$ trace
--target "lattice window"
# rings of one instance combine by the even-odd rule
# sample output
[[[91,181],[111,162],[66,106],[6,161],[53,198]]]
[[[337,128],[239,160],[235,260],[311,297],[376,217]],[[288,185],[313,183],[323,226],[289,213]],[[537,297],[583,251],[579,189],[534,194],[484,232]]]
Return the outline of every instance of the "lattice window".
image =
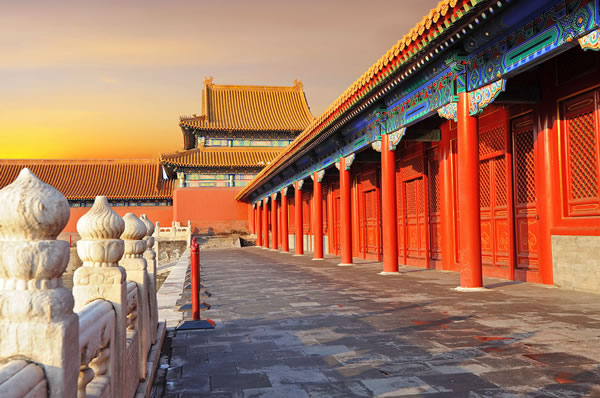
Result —
[[[517,203],[521,204],[536,203],[535,183],[536,185],[535,168],[534,139],[533,130],[519,132],[515,136],[515,145],[514,152],[516,168],[517,192]]]
[[[402,176],[407,179],[416,176],[423,174],[423,156],[418,156],[416,157],[412,157],[408,159],[402,159]]]
[[[569,167],[571,171],[571,181],[572,197],[575,199],[594,198],[598,196],[597,185],[597,160],[595,151],[596,143],[596,132],[594,126],[594,117],[593,112],[586,112],[570,118],[568,137],[569,141]]]
[[[437,157],[432,156],[429,160],[429,175],[430,189],[429,198],[430,208],[430,212],[434,214],[440,212],[440,204],[441,202],[439,166],[439,161]]]
[[[597,92],[590,92],[574,98],[564,104],[565,135],[566,167],[568,189],[567,193],[568,215],[574,216],[581,215],[600,215],[600,206],[598,164],[599,151],[598,144],[599,134],[597,116]]]
[[[417,179],[417,191],[419,196],[421,196],[424,191],[424,182],[423,178],[418,178],[420,179]],[[418,207],[419,215],[424,215],[425,213],[425,203],[422,197],[418,201]]]
[[[365,214],[366,220],[372,220],[377,218],[377,198],[375,189],[370,191],[366,191],[364,195],[365,205]]]
[[[481,131],[479,138],[479,154],[480,158],[495,152],[501,151],[505,151],[505,129],[504,125],[487,130]]]
[[[506,206],[507,202],[507,192],[506,185],[507,187],[506,178],[506,160],[505,156],[500,156],[502,157],[495,158],[495,164],[494,187],[494,192],[495,206]]]
[[[324,233],[327,233],[328,229],[328,218],[327,199],[328,195],[323,195],[322,200],[322,209],[323,225],[323,229]]]
[[[417,181],[413,180],[405,183],[406,197],[406,210],[407,216],[416,216],[417,214],[416,193],[417,185]]]
[[[488,208],[491,206],[491,202],[490,169],[490,164],[491,160],[480,161],[480,208]]]

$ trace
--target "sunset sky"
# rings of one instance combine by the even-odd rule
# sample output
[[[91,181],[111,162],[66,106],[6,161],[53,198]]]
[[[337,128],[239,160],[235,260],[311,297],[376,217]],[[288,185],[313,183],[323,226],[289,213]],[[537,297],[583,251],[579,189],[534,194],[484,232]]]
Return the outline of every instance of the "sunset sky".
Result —
[[[313,115],[317,116],[358,77],[437,4],[438,0],[259,0],[94,1],[90,0],[3,1],[0,19],[0,158],[146,158],[181,149],[183,143],[178,123],[179,115],[201,114],[201,92],[205,76],[213,76],[215,84],[292,85],[295,78],[301,80]]]

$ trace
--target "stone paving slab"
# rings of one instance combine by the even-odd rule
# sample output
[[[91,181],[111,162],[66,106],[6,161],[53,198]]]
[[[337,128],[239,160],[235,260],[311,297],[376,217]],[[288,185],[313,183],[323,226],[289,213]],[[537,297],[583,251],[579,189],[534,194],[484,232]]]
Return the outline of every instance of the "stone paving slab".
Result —
[[[157,293],[158,310],[159,314],[159,320],[166,323],[167,328],[175,327],[183,318],[183,314],[177,311],[176,302],[180,298],[186,276],[186,272],[189,267],[190,253],[189,249],[187,249],[173,267]]]
[[[329,255],[324,261],[314,262],[308,256],[298,257],[258,248],[202,251],[202,281],[214,295],[206,299],[213,307],[200,315],[218,321],[216,330],[171,333],[170,352],[164,397],[257,397],[468,397],[472,398],[545,397],[600,397],[600,296],[525,283],[515,283],[489,278],[484,282],[493,289],[486,292],[457,292],[452,289],[458,284],[458,274],[402,266],[400,275],[379,276],[382,264],[371,261],[359,261],[352,267],[336,267],[340,259]],[[184,288],[186,269],[182,262],[182,269],[175,267],[182,282],[170,303],[189,301],[189,291]]]

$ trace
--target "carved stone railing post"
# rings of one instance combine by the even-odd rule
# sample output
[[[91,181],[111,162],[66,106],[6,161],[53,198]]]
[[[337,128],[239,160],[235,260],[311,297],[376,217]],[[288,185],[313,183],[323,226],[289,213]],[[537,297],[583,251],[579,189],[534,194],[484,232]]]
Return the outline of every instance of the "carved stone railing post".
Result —
[[[75,298],[75,310],[79,311],[89,303],[98,299],[106,300],[112,304],[116,315],[114,352],[110,353],[114,360],[114,388],[115,396],[122,397],[125,380],[125,374],[127,311],[127,299],[126,272],[118,263],[124,252],[124,243],[120,238],[125,228],[125,224],[122,218],[110,208],[106,196],[98,196],[89,212],[80,218],[77,223],[77,229],[81,238],[77,243],[77,252],[82,261],[82,266],[75,271],[73,279],[73,294]]]
[[[154,225],[148,218],[146,214],[142,214],[140,218],[146,226],[147,230],[144,240],[146,241],[147,247],[144,256],[147,262],[147,267],[149,279],[149,290],[148,288],[150,311],[150,324],[151,340],[152,344],[156,343],[158,320],[157,297],[156,293],[157,291],[156,272],[157,266],[156,253],[153,249],[155,239],[153,236],[155,230]]]
[[[63,287],[61,276],[67,267],[69,256],[68,242],[55,239],[67,223],[70,212],[68,203],[64,196],[52,187],[42,182],[28,169],[23,169],[15,181],[0,191],[0,361],[11,357],[26,359],[37,363],[43,368],[48,384],[49,397],[76,398],[79,371],[78,318],[73,311],[74,300],[71,292]]]
[[[143,258],[143,254],[146,249],[146,242],[143,240],[147,233],[146,225],[133,213],[126,213],[123,218],[125,222],[125,229],[121,237],[124,241],[125,245],[125,254],[119,265],[124,267],[127,273],[127,280],[137,283],[139,291],[138,311],[137,315],[139,319],[141,327],[139,339],[140,345],[140,379],[145,381],[146,371],[146,359],[151,345],[150,328],[150,316],[148,298],[149,277],[147,271],[147,263],[145,258]]]

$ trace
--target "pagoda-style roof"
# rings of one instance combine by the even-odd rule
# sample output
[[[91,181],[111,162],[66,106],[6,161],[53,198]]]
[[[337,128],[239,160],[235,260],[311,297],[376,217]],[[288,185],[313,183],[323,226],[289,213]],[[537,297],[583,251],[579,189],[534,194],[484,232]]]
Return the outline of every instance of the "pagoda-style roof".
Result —
[[[162,165],[154,160],[0,160],[0,189],[14,181],[21,169],[27,167],[41,180],[57,189],[69,200],[92,200],[99,195],[104,195],[111,199],[135,199],[140,200],[171,199],[174,185],[174,180],[163,180]]]
[[[278,147],[203,147],[169,154],[161,155],[160,162],[167,167],[191,167],[214,168],[261,168],[267,165],[276,158],[283,149]]]
[[[294,86],[259,86],[237,85],[217,85],[212,83],[212,77],[204,80],[202,116],[180,117],[180,127],[200,130],[241,131],[292,131],[299,132],[303,130],[315,119],[310,112],[303,90],[302,83],[296,80]]]

